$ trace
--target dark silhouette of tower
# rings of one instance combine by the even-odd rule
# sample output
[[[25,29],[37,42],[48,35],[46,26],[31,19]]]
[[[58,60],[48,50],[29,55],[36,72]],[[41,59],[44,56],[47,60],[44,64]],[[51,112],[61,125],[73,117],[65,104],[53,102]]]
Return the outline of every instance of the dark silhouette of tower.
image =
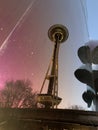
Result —
[[[62,25],[56,24],[58,25],[55,25],[51,26],[48,32],[48,36],[53,43],[54,41],[54,48],[52,58],[48,67],[48,69],[46,73],[45,78],[42,85],[40,92],[40,94],[38,94],[38,103],[40,103],[44,105],[46,109],[47,108],[54,108],[56,107],[57,109],[57,105],[61,102],[62,99],[59,97],[58,96],[58,57],[60,44],[67,40],[69,33],[68,35],[68,31],[66,27]],[[42,91],[44,87],[46,82],[48,82],[47,85],[48,85],[48,89],[46,93],[44,94],[43,95]]]

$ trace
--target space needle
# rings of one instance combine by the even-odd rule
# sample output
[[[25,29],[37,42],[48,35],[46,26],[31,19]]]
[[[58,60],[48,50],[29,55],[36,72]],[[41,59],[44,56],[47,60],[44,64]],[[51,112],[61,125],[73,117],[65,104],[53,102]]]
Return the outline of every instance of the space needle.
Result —
[[[58,24],[51,26],[49,30],[48,31],[48,36],[51,41],[54,42],[54,48],[51,60],[50,59],[50,63],[47,70],[43,83],[39,94],[38,93],[38,97],[37,99],[38,103],[43,104],[45,108],[57,108],[57,107],[60,103],[62,99],[62,98],[58,96],[58,57],[60,44],[65,42],[68,38],[69,35],[68,30],[65,26]],[[43,93],[43,90],[45,86],[46,88],[45,84],[49,85],[48,86],[47,92],[45,93]]]

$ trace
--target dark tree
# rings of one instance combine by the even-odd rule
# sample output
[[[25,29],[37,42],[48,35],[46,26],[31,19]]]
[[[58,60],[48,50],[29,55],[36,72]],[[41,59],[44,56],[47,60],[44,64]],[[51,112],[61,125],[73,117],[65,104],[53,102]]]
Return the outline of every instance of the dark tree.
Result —
[[[0,107],[13,108],[35,108],[36,106],[36,92],[33,92],[32,87],[30,86],[32,86],[30,81],[28,80],[24,81],[26,80],[17,80],[15,81],[9,81],[5,83],[4,90],[3,88],[0,92]]]

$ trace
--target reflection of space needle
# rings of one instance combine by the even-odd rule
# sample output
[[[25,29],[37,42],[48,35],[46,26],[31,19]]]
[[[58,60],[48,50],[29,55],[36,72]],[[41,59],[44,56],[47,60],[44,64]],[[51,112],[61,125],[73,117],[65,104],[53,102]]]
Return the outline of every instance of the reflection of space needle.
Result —
[[[45,78],[42,85],[40,92],[40,94],[38,94],[38,103],[40,103],[44,105],[46,109],[47,108],[52,108],[56,107],[57,109],[57,105],[60,103],[62,99],[59,97],[58,96],[58,56],[60,43],[61,43],[67,40],[69,34],[67,28],[65,26],[57,24],[58,25],[55,25],[51,26],[48,32],[48,36],[52,42],[53,40],[54,44],[55,42],[54,47],[52,58],[48,67],[48,69],[46,73]],[[45,85],[46,81],[48,81],[48,88],[47,93],[43,94],[42,95],[42,91]]]

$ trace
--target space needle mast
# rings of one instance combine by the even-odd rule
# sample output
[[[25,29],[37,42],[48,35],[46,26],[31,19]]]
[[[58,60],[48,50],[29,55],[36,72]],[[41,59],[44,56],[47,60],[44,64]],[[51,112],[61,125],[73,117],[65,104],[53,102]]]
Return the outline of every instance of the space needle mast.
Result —
[[[51,41],[54,42],[54,48],[52,58],[48,67],[48,69],[45,76],[40,92],[40,94],[38,94],[38,98],[37,99],[38,103],[39,103],[43,104],[45,108],[57,108],[58,104],[60,103],[62,99],[59,97],[58,96],[58,57],[60,44],[64,42],[68,39],[68,35],[69,35],[67,28],[65,26],[58,24],[51,26],[49,30],[48,31],[48,36]],[[42,93],[44,87],[46,82],[48,81],[47,86],[48,84],[48,88],[47,93]]]

